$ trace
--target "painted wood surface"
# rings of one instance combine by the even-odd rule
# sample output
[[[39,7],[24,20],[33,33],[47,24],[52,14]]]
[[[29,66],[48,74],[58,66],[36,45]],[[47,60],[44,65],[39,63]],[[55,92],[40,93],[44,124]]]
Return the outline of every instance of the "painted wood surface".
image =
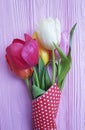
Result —
[[[17,37],[23,39],[23,34],[26,33],[32,34],[33,32],[36,28],[37,23],[43,18],[50,17],[56,18],[56,17],[60,19],[62,26],[62,30],[67,29],[65,30],[69,30],[74,23],[77,22],[77,26],[73,40],[72,53],[73,60],[72,67],[67,77],[62,93],[60,105],[57,118],[57,122],[58,130],[85,130],[85,0],[0,0],[0,130],[32,130],[31,115],[31,103],[27,89],[23,81],[14,76],[9,70],[5,60],[5,48],[12,42],[13,38]]]

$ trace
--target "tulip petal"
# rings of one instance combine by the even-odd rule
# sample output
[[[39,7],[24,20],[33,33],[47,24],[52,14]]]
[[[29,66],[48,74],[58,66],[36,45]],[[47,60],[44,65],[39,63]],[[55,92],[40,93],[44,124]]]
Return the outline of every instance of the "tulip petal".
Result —
[[[37,40],[32,40],[28,42],[27,42],[23,48],[21,54],[22,57],[26,62],[29,66],[35,66],[38,62],[39,53],[38,49],[38,45],[36,41]]]
[[[14,39],[12,43],[18,43],[25,44],[25,42],[24,41],[17,38],[15,39]]]
[[[31,76],[33,72],[32,68],[24,69],[21,70],[17,69],[14,68],[14,73],[19,77],[23,79],[27,78]]]
[[[6,60],[12,72],[16,74],[16,76],[17,76],[23,79],[27,78],[31,76],[33,72],[33,69],[32,68],[22,69],[18,69],[14,67],[16,66],[12,66],[14,65],[10,62],[10,60],[7,55],[6,53]]]
[[[26,42],[31,40],[32,38],[32,37],[25,33],[24,32],[24,37]]]
[[[13,65],[10,61],[9,57],[8,57],[6,53],[5,57],[8,64],[11,70],[12,72],[13,70]]]
[[[48,50],[41,45],[43,44],[41,44],[39,39],[37,35],[37,32],[34,32],[32,36],[33,39],[37,39],[36,40],[38,44],[39,50],[39,54],[44,62],[44,64],[47,64],[49,60],[49,50]]]
[[[14,66],[17,68],[21,69],[25,69],[29,66],[28,65],[23,59],[21,56],[21,51],[23,47],[23,44],[18,43],[16,44],[12,44],[6,48],[7,55],[10,60],[10,61],[13,65]]]
[[[66,55],[68,54],[69,50],[69,33],[67,31],[63,31],[61,34],[61,37],[60,46],[59,46]],[[57,50],[55,50],[55,54],[57,60],[58,59],[60,58],[59,54]]]
[[[61,28],[59,20],[54,21],[52,18],[47,18],[49,19],[42,20],[39,24],[37,28],[37,31],[38,37],[43,47],[49,50],[55,49],[54,48],[53,41],[55,44],[59,44],[60,43],[61,35]]]

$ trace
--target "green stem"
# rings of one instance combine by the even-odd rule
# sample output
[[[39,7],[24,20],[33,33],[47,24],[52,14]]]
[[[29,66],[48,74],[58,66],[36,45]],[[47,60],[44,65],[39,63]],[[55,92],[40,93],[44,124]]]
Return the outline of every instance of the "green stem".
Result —
[[[25,82],[28,88],[29,94],[30,92],[30,96],[32,99],[32,95],[30,87],[28,77],[27,79],[26,77]]]
[[[55,82],[56,71],[55,64],[55,60],[54,49],[52,51],[52,69],[53,67],[52,76],[52,84],[56,83]]]
[[[40,87],[39,82],[38,76],[37,73],[35,66],[33,69],[34,69],[35,79],[36,77],[36,83],[37,87]]]

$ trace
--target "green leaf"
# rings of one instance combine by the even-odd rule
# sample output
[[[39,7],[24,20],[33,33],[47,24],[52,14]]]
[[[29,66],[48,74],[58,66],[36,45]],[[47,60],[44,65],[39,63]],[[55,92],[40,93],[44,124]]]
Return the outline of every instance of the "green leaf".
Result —
[[[64,62],[62,62],[62,64],[59,76],[58,77],[58,84],[60,88],[62,83],[62,82],[65,78],[69,70],[70,70],[71,62],[72,61],[68,60]]]
[[[32,86],[33,92],[33,98],[36,98],[40,96],[46,92],[35,85]]]
[[[61,83],[60,90],[62,90],[62,87],[63,89],[65,78]]]
[[[58,62],[58,86],[59,84],[59,77],[61,70],[61,59],[59,59]]]
[[[58,77],[60,75],[61,67],[61,59],[59,59],[58,62]]]
[[[64,53],[59,46],[54,43],[53,43],[59,54],[62,60],[67,60],[67,57]]]
[[[35,66],[34,68],[33,66],[34,71],[33,78],[33,82],[35,82],[34,84],[36,84],[36,86],[40,87],[38,75],[38,73]],[[34,80],[35,80],[36,81],[34,81]]]
[[[56,77],[58,76],[58,64],[56,62],[55,65]]]
[[[37,86],[35,75],[35,73],[33,73],[32,77],[33,81],[33,85],[36,84]]]
[[[77,23],[72,28],[70,32],[70,45],[69,45],[69,52],[67,57],[67,59],[63,58],[64,60],[62,60],[62,62],[61,62],[61,71],[60,71],[60,74],[58,75],[58,83],[61,89],[62,89],[65,78],[68,72],[70,70],[71,62],[72,62],[72,59],[71,59],[71,46],[72,46],[72,37],[73,37],[74,31],[77,24]],[[60,52],[61,53],[61,52]],[[61,55],[62,56],[62,55]],[[62,57],[61,58],[62,58]]]
[[[60,89],[61,87],[61,85],[67,74],[70,68],[71,64],[71,59],[70,52],[68,56],[67,57],[58,45],[55,45],[55,42],[54,45],[59,53],[59,54],[61,57],[61,58],[58,64],[58,85]]]
[[[41,57],[39,59],[38,67],[39,79],[40,84],[42,81],[42,77],[44,69],[45,66],[43,61]]]
[[[55,82],[56,72],[55,59],[54,48],[52,51],[52,84],[56,83]]]
[[[41,89],[45,90],[45,69],[43,72],[41,85]]]
[[[72,28],[70,32],[70,49],[72,45],[72,40],[75,28],[77,24],[78,23],[75,23]]]
[[[70,32],[70,39],[69,52],[67,56],[66,56],[59,46],[54,43],[53,43],[59,54],[61,58],[59,62],[58,63],[58,85],[60,89],[62,89],[65,78],[69,70],[71,65],[71,60],[72,62],[71,57],[71,53],[72,39],[73,35],[77,22],[72,28]]]
[[[45,73],[45,81],[46,89],[47,91],[52,84],[47,70],[46,68]]]

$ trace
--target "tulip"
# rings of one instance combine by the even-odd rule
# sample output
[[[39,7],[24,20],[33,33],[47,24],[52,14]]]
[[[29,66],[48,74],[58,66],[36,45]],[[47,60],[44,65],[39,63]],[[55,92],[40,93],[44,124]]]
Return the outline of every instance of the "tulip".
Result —
[[[61,34],[61,38],[60,47],[65,54],[68,55],[69,49],[69,33],[67,31],[63,31]],[[55,55],[57,60],[59,57],[60,57],[57,51],[58,50],[55,50]]]
[[[13,65],[14,66],[16,67],[14,68],[23,69],[27,69],[27,68],[35,66],[38,62],[39,55],[38,52],[39,54],[38,49],[38,45],[36,41],[37,40],[33,40],[31,37],[31,40],[27,41],[23,41],[19,39],[16,39],[12,42],[13,43],[6,48],[6,53],[8,54],[6,54],[8,58]]]
[[[42,46],[39,39],[37,35],[37,31],[36,33],[35,31],[32,37],[32,38],[37,40],[39,48],[39,54],[41,57],[45,65],[48,63],[49,59],[49,51]]]
[[[53,41],[55,44],[59,44],[61,39],[61,26],[59,21],[57,18],[55,21],[51,18],[47,18],[49,19],[42,20],[39,24],[37,28],[37,31],[38,37],[40,41],[44,48],[49,49],[47,50],[51,50],[55,48],[54,47]]]
[[[6,58],[7,62],[10,67],[11,71],[15,73],[15,74],[21,78],[26,78],[32,75],[33,70],[32,67],[36,65],[38,62],[39,55],[38,52],[39,54],[38,49],[38,45],[36,40],[33,40],[29,35],[29,39],[25,39],[25,41],[23,41],[19,39],[14,39],[12,43],[12,44],[9,45],[6,49]]]

